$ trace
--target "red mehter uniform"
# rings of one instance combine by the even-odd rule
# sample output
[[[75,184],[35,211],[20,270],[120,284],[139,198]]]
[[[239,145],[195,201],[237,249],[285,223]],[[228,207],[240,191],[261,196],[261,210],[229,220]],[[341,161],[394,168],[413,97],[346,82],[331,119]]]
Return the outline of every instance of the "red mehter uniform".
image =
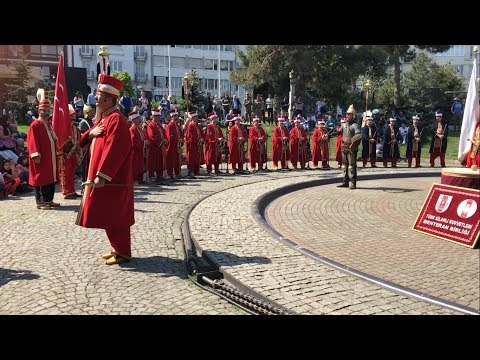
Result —
[[[89,148],[90,156],[89,167],[87,177],[87,182],[93,183],[97,176],[105,180],[105,186],[101,187],[90,186],[85,188],[82,201],[77,218],[77,224],[84,227],[105,229],[111,245],[117,255],[127,258],[131,257],[131,241],[130,226],[134,224],[134,207],[132,161],[132,144],[126,118],[120,112],[117,107],[113,107],[103,112],[92,130],[101,125],[105,128],[103,132],[92,140]],[[100,73],[98,91],[112,93],[117,96],[123,84],[120,80]],[[82,135],[82,139],[90,134],[90,130]]]
[[[254,118],[254,123],[257,126],[252,126],[249,131],[249,142],[250,140],[249,157],[250,165],[252,170],[255,169],[256,164],[259,163],[258,168],[259,170],[263,168],[264,153],[265,151],[264,145],[266,140],[266,134],[263,128],[258,125],[259,118]]]
[[[290,132],[290,150],[292,166],[297,169],[297,162],[300,162],[300,167],[304,169],[307,159],[307,154],[305,145],[307,140],[307,135],[305,130],[300,125],[299,127],[295,126]],[[299,140],[300,137],[304,137],[301,143]],[[298,119],[294,122],[299,123]]]
[[[215,173],[219,173],[219,166],[222,161],[222,152],[224,137],[221,127],[217,124],[215,124],[215,120],[219,117],[214,113],[210,113],[209,116],[212,121],[211,123],[207,125],[206,131],[205,144],[205,158],[207,166],[207,173],[210,173],[212,169],[212,165],[214,165]]]
[[[52,184],[57,182],[57,169],[56,146],[56,142],[57,138],[49,122],[41,118],[34,120],[30,125],[27,134],[27,145],[29,152],[29,185],[37,187]],[[36,164],[32,159],[32,158],[40,155],[40,163]]]
[[[232,168],[235,172],[236,170],[241,171],[243,170],[244,158],[244,145],[246,140],[244,130],[242,126],[235,124],[231,128],[228,135],[229,145],[229,161],[232,165]],[[238,138],[244,138],[241,140]]]
[[[480,121],[477,121],[474,133],[473,139],[471,139],[472,142],[471,147],[466,156],[467,168],[471,168],[473,164],[474,165],[477,165],[475,166],[480,167],[480,146],[479,148],[480,142]],[[472,154],[473,152],[473,156],[472,158]]]
[[[279,117],[277,118],[279,125],[275,127],[272,139],[272,155],[273,165],[275,169],[278,165],[278,161],[281,161],[282,168],[286,168],[286,163],[290,158],[290,152],[289,145],[290,135],[287,128],[283,125],[284,117]],[[283,137],[287,138],[283,143]]]
[[[188,124],[185,135],[186,149],[186,156],[188,171],[189,175],[198,175],[199,173],[201,158],[201,153],[203,150],[203,146],[201,146],[201,140],[203,140],[203,132],[199,126],[193,121]],[[192,112],[189,114],[190,118],[198,117],[198,114]]]
[[[66,142],[62,151],[63,155],[59,155],[63,158],[59,158],[59,172],[60,186],[62,193],[65,197],[72,196],[77,197],[74,180],[76,168],[78,164],[78,160],[80,157],[80,151],[79,144],[81,135],[79,130],[76,126],[72,125],[72,138]]]
[[[132,156],[132,172],[134,181],[143,182],[143,175],[145,171],[145,165],[144,160],[146,149],[146,136],[141,126],[137,126],[134,122],[129,129],[132,146],[133,153]],[[129,117],[132,122],[135,118],[139,117],[139,113],[130,113]]]
[[[322,168],[328,168],[329,147],[327,129],[324,127],[325,123],[324,121],[318,122],[319,126],[314,131],[312,137],[313,141],[312,148],[312,157],[313,167],[316,168],[319,161],[322,161]]]
[[[164,130],[162,125],[156,120],[151,120],[147,127],[147,138],[149,142],[149,146],[148,161],[147,165],[148,169],[148,177],[151,179],[155,178],[159,179],[163,178],[163,173],[166,166],[166,151],[165,149],[167,141],[165,130]],[[154,112],[152,112],[153,117]]]
[[[175,109],[170,110],[170,114],[172,117],[171,121],[168,124],[166,130],[166,136],[168,143],[166,150],[166,168],[168,176],[173,178],[174,174],[179,177],[181,168],[181,153],[182,151],[180,141],[183,137],[183,134],[179,125],[176,124],[176,120],[174,120],[173,116],[179,116]]]
[[[341,130],[342,129],[342,125],[344,122],[344,120],[342,120],[340,125],[337,125],[337,129],[336,127],[337,132],[338,132],[336,136],[335,151],[336,155],[335,160],[337,161],[339,169],[342,165],[342,152],[341,148],[343,133]]]

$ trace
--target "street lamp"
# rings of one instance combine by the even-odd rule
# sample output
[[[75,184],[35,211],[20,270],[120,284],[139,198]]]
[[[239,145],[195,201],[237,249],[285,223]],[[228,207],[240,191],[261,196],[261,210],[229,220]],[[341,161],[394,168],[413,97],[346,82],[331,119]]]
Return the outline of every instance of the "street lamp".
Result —
[[[295,96],[295,78],[296,74],[293,69],[289,72],[290,91],[289,94],[289,107],[288,114],[290,120],[293,116],[293,100]]]
[[[183,79],[185,83],[185,96],[186,110],[187,114],[189,112],[188,105],[188,92],[189,88],[190,74],[187,72],[183,78]]]

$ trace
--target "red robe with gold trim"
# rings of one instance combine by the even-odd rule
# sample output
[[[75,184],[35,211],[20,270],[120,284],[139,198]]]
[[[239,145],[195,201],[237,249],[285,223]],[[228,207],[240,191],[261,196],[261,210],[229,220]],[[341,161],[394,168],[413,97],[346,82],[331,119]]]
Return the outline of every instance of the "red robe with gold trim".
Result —
[[[104,131],[100,136],[93,138],[89,147],[90,158],[87,181],[93,181],[99,173],[105,180],[105,186],[100,188],[86,187],[83,196],[82,204],[78,213],[77,224],[88,228],[115,228],[119,226],[128,227],[134,224],[134,206],[132,160],[132,144],[126,119],[118,110],[114,110],[102,120],[95,123],[95,128],[103,123]],[[89,130],[82,135],[82,143],[84,137],[89,135]]]
[[[259,164],[259,169],[261,169],[263,162],[265,158],[265,147],[264,147],[266,140],[266,134],[263,128],[254,126],[252,126],[249,131],[249,139],[250,143],[249,152],[249,157],[250,165],[253,170],[258,162]],[[260,154],[262,155],[260,159]],[[260,139],[261,145],[259,142]]]
[[[307,154],[305,145],[308,140],[306,131],[301,127],[294,127],[290,132],[290,150],[292,166],[296,168],[297,166],[297,162],[300,162],[300,166],[303,168],[307,161]],[[303,137],[302,145],[300,145],[299,140],[300,137]]]
[[[471,144],[471,147],[466,156],[466,158],[467,168],[471,168],[472,165],[476,165],[480,168],[480,147],[477,147],[477,150],[476,155],[472,158],[471,156],[472,152],[473,144]],[[474,135],[472,141],[480,142],[480,121],[478,121],[475,128]]]
[[[29,127],[27,134],[27,145],[29,152],[29,185],[36,187],[49,185],[57,182],[57,169],[56,146],[56,136],[49,122],[40,118],[34,120]],[[40,163],[36,164],[32,159],[34,157],[40,155]]]
[[[201,160],[201,151],[203,151],[203,147],[200,146],[200,139],[203,139],[203,131],[199,127],[197,123],[197,125],[193,122],[188,124],[185,134],[186,152],[186,157],[188,170],[189,174],[198,174],[200,166]]]
[[[59,157],[57,157],[59,166],[58,167],[60,186],[63,195],[65,196],[76,193],[75,186],[75,181],[74,183],[76,169],[80,155],[81,155],[79,144],[81,135],[80,131],[77,127],[72,124],[72,137],[67,141],[71,142],[71,149],[67,154],[65,146]]]
[[[211,123],[208,124],[206,129],[205,146],[205,157],[207,165],[211,165],[220,164],[222,161],[222,149],[219,149],[219,138],[225,139],[220,126]]]
[[[290,154],[289,141],[290,135],[286,127],[282,125],[279,125],[275,127],[272,139],[272,158],[274,167],[278,167],[278,161],[282,161],[281,162],[282,169],[286,167],[286,161],[290,159]],[[284,150],[282,140],[284,136],[287,137],[286,143],[286,147]]]
[[[132,159],[132,169],[133,177],[134,181],[143,181],[143,175],[145,171],[144,157],[145,143],[145,135],[142,128],[136,126],[134,123],[129,129],[133,152]]]
[[[316,167],[319,161],[322,161],[322,166],[326,166],[328,161],[329,153],[329,144],[327,135],[327,131],[325,127],[320,128],[318,126],[314,131],[312,137],[313,141],[312,148],[312,158],[313,166]]]

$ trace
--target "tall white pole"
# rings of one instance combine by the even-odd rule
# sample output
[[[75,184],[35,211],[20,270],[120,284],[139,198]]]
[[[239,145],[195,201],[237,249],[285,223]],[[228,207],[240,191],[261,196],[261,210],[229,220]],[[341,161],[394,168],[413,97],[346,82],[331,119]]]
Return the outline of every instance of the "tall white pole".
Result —
[[[218,98],[221,98],[221,72],[220,68],[221,60],[221,56],[220,49],[221,45],[218,45],[218,67],[217,65],[218,71]]]
[[[171,62],[170,49],[171,45],[167,45],[168,53],[168,93],[170,97],[172,95],[171,88],[172,90],[171,75]]]

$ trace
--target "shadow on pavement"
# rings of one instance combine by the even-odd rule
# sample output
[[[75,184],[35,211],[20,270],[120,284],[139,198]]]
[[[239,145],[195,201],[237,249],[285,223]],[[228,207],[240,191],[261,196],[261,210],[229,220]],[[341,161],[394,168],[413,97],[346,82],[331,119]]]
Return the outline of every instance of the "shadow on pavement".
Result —
[[[395,193],[405,193],[417,191],[422,191],[419,189],[407,189],[403,188],[383,187],[366,187],[358,186],[358,182],[357,185],[356,189],[367,190],[371,190],[388,192]]]
[[[10,281],[21,280],[29,280],[38,279],[40,276],[37,274],[33,274],[31,271],[27,270],[16,270],[10,269],[0,268],[0,286],[4,285]]]
[[[78,204],[67,205],[63,205],[63,203],[61,206],[54,208],[54,211],[73,211],[77,212],[79,208],[80,204],[80,202],[76,203]]]
[[[258,256],[238,256],[238,255],[226,252],[210,250],[202,250],[202,255],[214,261],[217,265],[222,266],[226,265],[229,266],[233,266],[243,264],[254,264],[252,263],[261,264],[267,264],[271,262],[269,258]]]
[[[155,273],[162,277],[176,276],[182,279],[187,279],[187,275],[184,260],[177,259],[161,256],[152,256],[148,257],[133,257],[130,262],[118,265],[124,270],[128,271],[148,273]]]

